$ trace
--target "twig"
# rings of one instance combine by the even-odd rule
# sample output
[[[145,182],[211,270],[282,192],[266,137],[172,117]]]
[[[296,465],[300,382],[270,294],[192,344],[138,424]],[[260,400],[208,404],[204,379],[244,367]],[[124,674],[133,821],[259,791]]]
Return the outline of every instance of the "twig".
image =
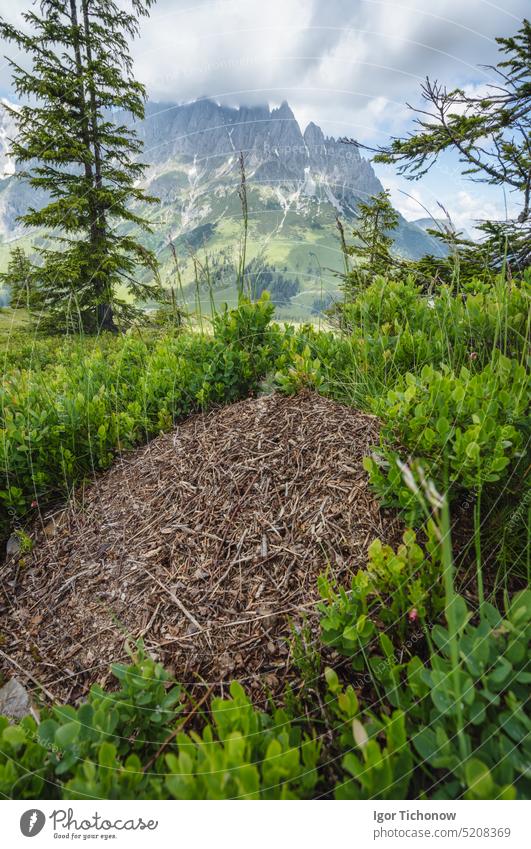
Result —
[[[0,649],[0,655],[6,660],[13,665],[38,687],[40,688],[51,701],[55,701],[55,698],[51,692],[29,672],[22,667],[17,661],[10,657]]]
[[[191,613],[187,609],[184,605],[171,590],[167,587],[155,576],[147,569],[143,567],[145,572],[164,590],[165,590],[172,600],[178,607],[181,611],[197,629],[198,631],[202,631],[202,627]]]

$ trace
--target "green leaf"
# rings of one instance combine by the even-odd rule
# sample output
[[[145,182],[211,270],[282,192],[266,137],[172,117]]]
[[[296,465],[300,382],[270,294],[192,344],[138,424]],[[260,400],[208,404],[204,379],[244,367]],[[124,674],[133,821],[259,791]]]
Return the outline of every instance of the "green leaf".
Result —
[[[456,627],[460,630],[464,629],[470,616],[466,603],[462,596],[456,595],[451,600],[447,607],[447,618],[453,616]]]
[[[357,625],[348,625],[343,631],[342,635],[344,640],[348,642],[357,642],[359,634],[358,633]]]
[[[442,438],[446,437],[450,430],[450,424],[447,418],[443,417],[439,417],[436,423],[436,427],[437,431]]]
[[[353,719],[352,724],[352,728],[353,736],[357,746],[363,750],[367,745],[369,741],[369,738],[365,729],[362,723],[357,719]]]
[[[333,693],[337,692],[340,688],[339,680],[337,675],[335,671],[329,667],[325,667],[325,679],[327,683],[328,689]]]
[[[47,748],[51,747],[55,740],[56,732],[59,726],[55,720],[47,719],[40,723],[38,727],[38,740],[43,746]]]
[[[496,665],[488,677],[488,686],[493,689],[496,690],[504,684],[512,674],[513,670],[512,664],[501,655]]]
[[[66,748],[76,740],[79,734],[80,726],[79,722],[75,721],[72,721],[58,727],[55,736],[55,743],[61,748]]]
[[[508,613],[508,617],[513,624],[518,625],[526,623],[531,620],[531,590],[523,590],[515,595],[511,602]]]
[[[2,735],[2,739],[14,749],[19,749],[26,741],[26,735],[24,731],[20,726],[15,725],[11,725],[4,729]]]
[[[452,398],[459,403],[463,401],[465,397],[465,387],[461,384],[457,384],[455,388],[452,393]]]
[[[103,742],[99,748],[98,757],[98,762],[101,767],[114,768],[116,764],[116,747],[112,744],[108,742]]]
[[[468,787],[476,797],[483,799],[488,799],[492,793],[494,785],[490,771],[486,765],[477,758],[472,758],[465,764],[465,775]]]
[[[474,461],[478,461],[480,454],[480,446],[475,442],[470,442],[466,448],[466,454],[468,458]]]

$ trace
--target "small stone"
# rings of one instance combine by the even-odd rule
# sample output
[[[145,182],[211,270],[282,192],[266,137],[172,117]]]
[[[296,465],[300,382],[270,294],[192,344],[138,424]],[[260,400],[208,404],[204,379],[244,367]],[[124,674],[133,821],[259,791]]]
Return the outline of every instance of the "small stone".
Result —
[[[10,536],[7,542],[6,549],[6,555],[7,559],[16,559],[20,554],[21,550],[21,546],[19,536],[15,533]]]
[[[229,652],[225,652],[220,655],[219,660],[219,666],[221,674],[225,674],[231,672],[234,668],[234,662]]]
[[[6,683],[0,690],[0,714],[17,721],[30,714],[34,714],[29,694],[18,679],[14,678]]]

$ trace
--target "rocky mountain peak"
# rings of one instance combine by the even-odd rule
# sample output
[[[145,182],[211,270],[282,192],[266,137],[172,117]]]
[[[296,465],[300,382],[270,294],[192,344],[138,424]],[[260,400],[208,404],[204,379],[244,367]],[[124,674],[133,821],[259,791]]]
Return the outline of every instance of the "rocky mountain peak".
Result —
[[[310,122],[306,128],[303,135],[304,141],[310,148],[312,146],[325,145],[325,137],[320,127],[313,122]]]
[[[175,157],[187,157],[193,160],[204,173],[211,173],[219,169],[226,170],[228,164],[240,151],[244,153],[248,177],[278,185],[282,183],[314,185],[330,185],[333,192],[339,191],[342,197],[377,193],[382,188],[370,164],[361,158],[357,149],[325,137],[320,127],[312,121],[306,128],[303,136],[298,122],[287,100],[272,110],[267,104],[235,107],[224,106],[205,98],[198,101],[182,105],[148,103],[145,121],[135,126],[145,143],[144,160],[153,162],[156,168]]]
[[[275,119],[296,120],[293,112],[291,108],[286,100],[283,100],[279,108],[275,108],[271,111],[270,116],[273,120]]]
[[[210,216],[224,217],[229,207],[224,205],[214,214],[215,204],[230,204],[229,198],[236,190],[240,180],[238,159],[240,151],[244,154],[247,182],[256,202],[267,205],[267,209],[282,209],[285,217],[288,209],[303,222],[328,210],[331,217],[338,211],[348,219],[355,215],[359,201],[382,190],[371,164],[361,157],[357,148],[326,136],[316,123],[310,121],[303,133],[287,100],[273,110],[267,104],[227,106],[206,97],[188,103],[147,103],[144,121],[130,123],[144,143],[142,160],[150,165],[145,178],[150,193],[160,197],[170,219],[178,221],[178,230],[184,232],[207,222]],[[0,184],[0,233],[9,236],[17,229],[17,217],[31,205],[40,208],[47,199],[23,182],[7,178]],[[3,165],[5,179],[13,165],[6,152],[15,127],[13,116],[0,109],[0,174]],[[415,239],[421,242],[427,238],[421,229],[413,227]]]

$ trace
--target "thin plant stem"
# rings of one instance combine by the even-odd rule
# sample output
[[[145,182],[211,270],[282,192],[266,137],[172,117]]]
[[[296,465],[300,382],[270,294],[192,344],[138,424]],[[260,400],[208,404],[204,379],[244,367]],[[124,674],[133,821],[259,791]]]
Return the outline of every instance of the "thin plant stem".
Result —
[[[476,501],[474,505],[474,543],[476,559],[476,569],[477,587],[480,610],[483,610],[484,600],[484,590],[481,545],[481,498],[482,492],[481,483],[478,483],[478,489]]]
[[[460,755],[463,761],[467,760],[468,754],[464,730],[458,638],[459,628],[456,615],[457,611],[457,597],[454,584],[454,568],[450,526],[450,515],[447,494],[447,487],[443,497],[440,517],[441,545],[441,552],[443,568],[443,579],[445,591],[445,608],[448,625],[450,658],[452,668],[451,673],[455,699],[457,734]]]
[[[248,207],[246,181],[245,164],[243,152],[240,152],[239,158],[240,176],[240,185],[238,191],[241,204],[243,221],[243,234],[239,259],[238,278],[237,277],[238,293],[240,298],[244,293],[247,243],[248,233]]]

